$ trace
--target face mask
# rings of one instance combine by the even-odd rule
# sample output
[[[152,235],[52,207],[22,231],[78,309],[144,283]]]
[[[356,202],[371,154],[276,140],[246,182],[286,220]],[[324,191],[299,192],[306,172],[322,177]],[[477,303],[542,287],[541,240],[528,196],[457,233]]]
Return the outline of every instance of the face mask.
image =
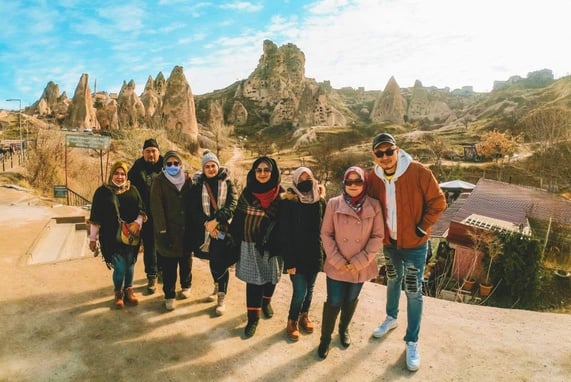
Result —
[[[178,175],[180,171],[180,167],[170,166],[171,167],[166,167],[166,171],[169,175],[174,176]]]
[[[119,187],[123,187],[125,185],[126,181],[124,181],[124,182],[120,184],[116,183],[113,179],[112,182],[115,186]]]
[[[313,181],[311,180],[306,180],[297,184],[297,188],[300,192],[305,193],[306,193],[312,190],[313,186]]]

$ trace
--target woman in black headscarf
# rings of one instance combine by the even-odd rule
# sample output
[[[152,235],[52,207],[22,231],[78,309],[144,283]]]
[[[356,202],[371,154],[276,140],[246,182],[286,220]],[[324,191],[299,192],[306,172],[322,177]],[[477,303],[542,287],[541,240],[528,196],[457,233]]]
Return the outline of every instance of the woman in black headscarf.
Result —
[[[247,175],[247,183],[239,198],[234,217],[230,229],[233,238],[240,246],[240,254],[236,267],[236,277],[248,284],[246,288],[248,324],[245,328],[245,336],[250,337],[255,334],[261,310],[266,318],[272,318],[273,312],[270,301],[283,270],[283,259],[279,256],[278,229],[277,224],[280,207],[280,193],[284,191],[280,184],[280,174],[278,166],[274,159],[265,156],[256,159]]]

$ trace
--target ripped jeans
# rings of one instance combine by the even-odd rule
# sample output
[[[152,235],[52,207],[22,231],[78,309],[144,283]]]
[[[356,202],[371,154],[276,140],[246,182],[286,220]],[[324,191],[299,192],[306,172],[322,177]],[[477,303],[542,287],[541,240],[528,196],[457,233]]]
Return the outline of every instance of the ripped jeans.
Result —
[[[399,301],[404,279],[404,288],[407,299],[407,316],[408,322],[404,341],[417,342],[419,336],[423,305],[422,281],[425,265],[428,245],[425,243],[418,247],[410,249],[400,249],[390,246],[385,246],[383,250],[385,254],[387,282],[387,296],[386,315],[397,318],[399,310]]]

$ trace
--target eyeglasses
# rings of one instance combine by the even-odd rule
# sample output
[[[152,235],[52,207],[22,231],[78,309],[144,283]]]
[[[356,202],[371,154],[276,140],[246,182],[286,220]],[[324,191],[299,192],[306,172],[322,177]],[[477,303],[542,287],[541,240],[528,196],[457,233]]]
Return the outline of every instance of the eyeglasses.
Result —
[[[177,161],[173,161],[175,162],[166,162],[166,166],[169,167],[173,167],[171,166],[177,167],[181,164]]]
[[[361,186],[364,184],[363,180],[359,179],[347,179],[343,182],[345,186],[353,186],[351,185]]]
[[[379,150],[374,151],[374,155],[378,158],[382,158],[386,155],[388,157],[392,156],[395,152],[396,150],[395,148],[391,148],[386,150],[385,151]]]
[[[270,173],[273,171],[269,168],[256,168],[255,172],[258,173]]]

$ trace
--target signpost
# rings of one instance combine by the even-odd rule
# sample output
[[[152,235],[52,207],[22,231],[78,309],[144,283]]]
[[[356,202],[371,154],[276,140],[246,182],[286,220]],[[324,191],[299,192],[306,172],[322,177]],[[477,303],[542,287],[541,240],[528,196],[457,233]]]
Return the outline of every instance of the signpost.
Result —
[[[107,151],[108,155],[111,141],[111,137],[107,136],[93,135],[66,134],[65,166],[66,190],[68,185],[67,178],[67,147],[74,148],[84,148],[97,150],[99,152],[100,160],[100,167],[101,183],[104,184],[103,169],[103,164],[102,159],[103,151]],[[61,189],[60,192],[61,195]],[[69,205],[69,199],[68,202]]]
[[[110,146],[111,138],[107,136],[85,135],[73,134],[66,134],[66,147],[87,148],[101,150],[108,150]]]

